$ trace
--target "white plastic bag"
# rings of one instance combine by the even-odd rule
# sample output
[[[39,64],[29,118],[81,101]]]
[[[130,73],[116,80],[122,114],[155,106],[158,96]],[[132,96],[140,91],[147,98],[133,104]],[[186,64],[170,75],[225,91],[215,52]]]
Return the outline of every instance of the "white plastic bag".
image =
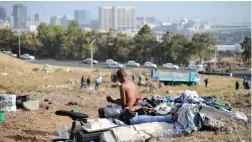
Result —
[[[69,139],[70,136],[68,132],[68,128],[63,124],[61,124],[59,128],[58,135],[59,133],[59,138],[68,139]]]

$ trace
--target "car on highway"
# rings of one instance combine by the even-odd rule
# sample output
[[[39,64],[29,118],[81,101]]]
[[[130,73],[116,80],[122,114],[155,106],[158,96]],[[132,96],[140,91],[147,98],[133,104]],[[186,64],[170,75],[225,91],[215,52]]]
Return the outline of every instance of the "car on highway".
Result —
[[[116,62],[113,63],[109,64],[106,66],[109,68],[124,68],[124,65]]]
[[[30,60],[34,60],[36,58],[33,56],[28,54],[24,54],[20,56],[21,59]]]
[[[175,65],[171,63],[165,63],[167,64],[163,64],[163,68],[172,69],[179,69],[179,66],[177,65]]]
[[[144,67],[151,68],[157,68],[157,65],[151,62],[145,62],[144,65]]]
[[[118,63],[112,59],[108,59],[105,61],[105,65],[108,65],[114,63]]]
[[[10,51],[2,51],[3,54],[9,55],[15,57],[17,57],[17,54],[14,54]]]
[[[92,60],[91,58],[88,58],[82,61],[84,62],[82,63],[91,64],[91,60]],[[93,60],[93,64],[97,64],[98,62],[98,61],[93,59]]]
[[[140,64],[132,60],[131,60],[127,62],[126,66],[133,67],[140,67]]]

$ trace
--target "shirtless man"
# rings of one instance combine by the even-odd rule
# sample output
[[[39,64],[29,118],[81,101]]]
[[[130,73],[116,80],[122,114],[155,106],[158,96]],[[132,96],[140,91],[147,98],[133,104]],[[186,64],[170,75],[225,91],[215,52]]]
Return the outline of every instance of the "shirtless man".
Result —
[[[133,107],[135,103],[136,103],[139,98],[138,93],[138,91],[135,85],[132,81],[127,78],[127,74],[125,70],[123,69],[119,69],[116,74],[117,74],[118,81],[121,83],[120,88],[120,99],[114,100],[109,96],[107,97],[107,101],[110,102],[115,103],[121,105],[123,109],[125,108],[129,108]],[[97,111],[99,112],[99,116],[102,117],[102,112],[104,115],[104,109],[101,108]]]

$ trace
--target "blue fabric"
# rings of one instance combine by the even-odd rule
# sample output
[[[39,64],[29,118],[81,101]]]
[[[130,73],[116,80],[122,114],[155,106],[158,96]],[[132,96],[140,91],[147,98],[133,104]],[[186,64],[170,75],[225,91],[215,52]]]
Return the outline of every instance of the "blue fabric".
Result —
[[[201,96],[202,100],[203,99],[208,103],[212,103],[217,101],[217,99],[213,97],[209,96]]]
[[[137,103],[136,105],[143,106],[153,107],[150,103],[146,102],[139,102],[141,103]]]
[[[183,103],[182,100],[181,96],[176,98],[171,97],[167,96],[166,98],[165,96],[166,102]],[[217,101],[217,99],[213,97],[209,96],[199,96],[207,103],[212,103]]]
[[[100,79],[98,78],[95,80],[96,84],[99,84],[100,83]]]
[[[131,121],[131,125],[144,123],[157,122],[162,122],[173,123],[172,117],[169,113],[169,115],[159,116],[155,116],[143,115],[135,116],[134,119],[133,117]]]

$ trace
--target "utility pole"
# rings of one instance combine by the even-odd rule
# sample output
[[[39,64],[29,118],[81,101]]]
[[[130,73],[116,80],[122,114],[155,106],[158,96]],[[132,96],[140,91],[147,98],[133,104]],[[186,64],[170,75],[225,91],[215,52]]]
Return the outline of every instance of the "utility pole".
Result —
[[[21,55],[21,54],[20,41],[20,34],[18,32],[19,42],[19,59]]]
[[[91,43],[91,70],[93,67],[93,45],[96,40],[95,38]]]

